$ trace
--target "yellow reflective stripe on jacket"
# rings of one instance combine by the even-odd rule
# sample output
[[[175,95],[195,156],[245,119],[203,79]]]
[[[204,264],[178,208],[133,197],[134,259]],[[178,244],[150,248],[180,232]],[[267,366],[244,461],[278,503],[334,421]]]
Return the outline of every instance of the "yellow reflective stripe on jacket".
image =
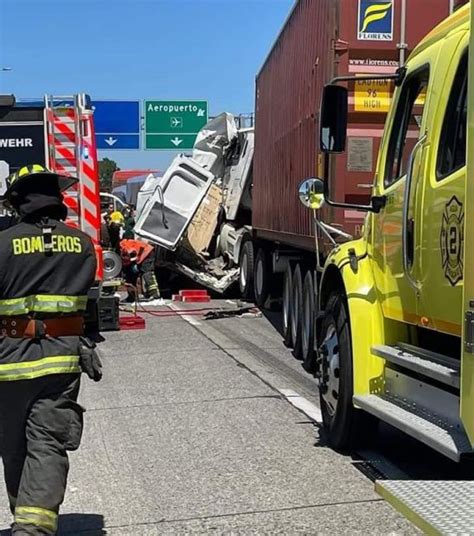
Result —
[[[87,309],[87,296],[48,295],[32,295],[25,297],[0,300],[0,315],[9,316],[23,315],[31,312],[54,313],[72,313]]]
[[[15,508],[14,522],[20,524],[28,524],[56,532],[58,516],[55,512],[45,509],[37,507],[19,506]]]
[[[12,381],[28,379],[32,379],[52,374],[80,373],[81,369],[79,363],[79,356],[56,356],[52,357],[46,357],[38,360],[16,363],[0,364],[0,381]]]

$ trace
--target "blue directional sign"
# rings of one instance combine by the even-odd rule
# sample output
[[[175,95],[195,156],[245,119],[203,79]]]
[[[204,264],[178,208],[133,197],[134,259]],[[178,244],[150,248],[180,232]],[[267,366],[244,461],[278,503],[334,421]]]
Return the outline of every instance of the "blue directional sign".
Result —
[[[111,150],[140,149],[140,101],[126,101],[98,100],[93,102],[94,114],[94,120],[97,144],[97,149]]]
[[[131,149],[135,150],[140,148],[140,139],[139,135],[113,134],[96,134],[97,148],[107,150],[124,150]]]

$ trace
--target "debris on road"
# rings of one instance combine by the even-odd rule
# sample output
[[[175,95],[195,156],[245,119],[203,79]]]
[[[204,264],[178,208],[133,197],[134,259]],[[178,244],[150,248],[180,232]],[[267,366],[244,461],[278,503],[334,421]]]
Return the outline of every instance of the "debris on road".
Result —
[[[253,317],[257,318],[262,316],[262,312],[257,307],[251,306],[247,306],[234,309],[222,309],[218,310],[210,311],[203,315],[203,320],[212,320],[233,317]]]

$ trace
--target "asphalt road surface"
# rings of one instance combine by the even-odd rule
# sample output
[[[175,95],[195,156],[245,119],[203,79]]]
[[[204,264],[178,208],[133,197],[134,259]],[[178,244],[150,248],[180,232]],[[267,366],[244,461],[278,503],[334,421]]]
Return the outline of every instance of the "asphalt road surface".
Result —
[[[417,534],[416,530],[374,492],[373,478],[383,476],[383,470],[404,473],[405,440],[391,431],[384,432],[385,440],[373,450],[351,456],[340,455],[327,447],[318,423],[318,401],[316,385],[281,342],[277,316],[204,320],[198,314],[180,315],[166,307],[161,307],[161,318],[145,314],[146,330],[107,333],[101,348],[105,369],[105,378],[99,385],[84,379],[81,402],[87,409],[83,444],[78,452],[71,455],[71,469],[67,496],[60,519],[60,535],[74,535],[249,534]],[[5,492],[2,488],[4,499],[0,505],[0,535],[6,536],[11,521]],[[213,302],[212,307],[233,308],[233,303]],[[203,306],[181,304],[180,308],[195,309]]]

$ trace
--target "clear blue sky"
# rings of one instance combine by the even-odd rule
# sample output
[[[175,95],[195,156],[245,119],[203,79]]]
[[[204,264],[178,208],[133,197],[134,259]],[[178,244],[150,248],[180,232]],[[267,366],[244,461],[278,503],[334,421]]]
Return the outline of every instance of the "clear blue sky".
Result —
[[[46,93],[60,95],[87,92],[94,98],[127,99],[208,99],[211,116],[224,111],[243,113],[254,110],[254,82],[255,76],[293,4],[293,0],[0,0],[0,67],[11,67],[13,72],[0,72],[0,93],[13,93],[20,97],[40,97]],[[109,151],[99,154],[117,160],[121,168],[136,167],[157,167],[164,170],[175,153],[158,151],[116,152]]]

